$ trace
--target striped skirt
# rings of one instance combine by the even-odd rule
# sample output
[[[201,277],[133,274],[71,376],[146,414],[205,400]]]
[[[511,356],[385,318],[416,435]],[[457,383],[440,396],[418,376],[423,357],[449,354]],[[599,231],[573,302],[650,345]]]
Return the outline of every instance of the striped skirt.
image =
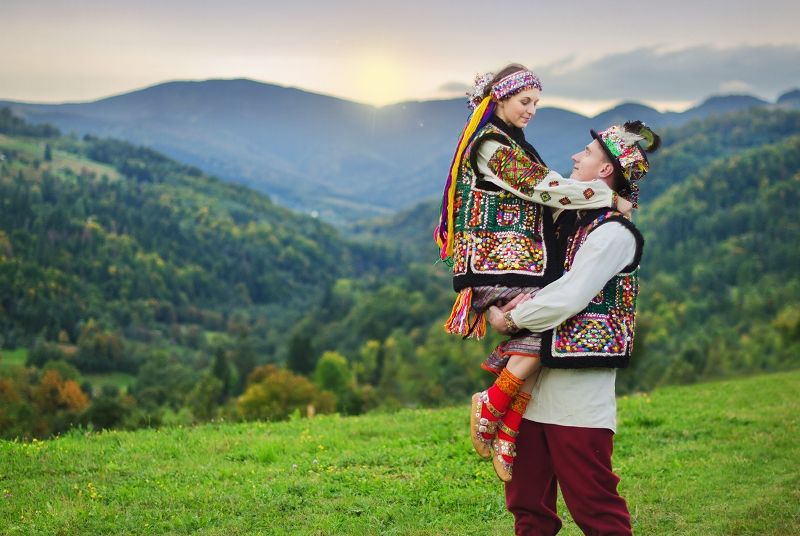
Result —
[[[483,369],[498,375],[506,365],[511,355],[517,355],[535,358],[540,356],[542,338],[540,333],[536,333],[526,330],[521,330],[511,336],[496,347],[481,365]],[[520,294],[536,295],[540,287],[514,287],[492,286],[482,286],[480,287],[472,287],[471,307],[476,314],[483,315],[491,305],[501,306]]]

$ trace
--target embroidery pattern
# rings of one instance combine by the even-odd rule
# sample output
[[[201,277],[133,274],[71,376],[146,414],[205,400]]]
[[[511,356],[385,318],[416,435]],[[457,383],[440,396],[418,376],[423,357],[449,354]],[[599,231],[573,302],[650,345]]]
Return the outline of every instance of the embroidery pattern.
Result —
[[[531,397],[531,395],[523,391],[519,391],[514,397],[510,405],[510,410],[520,414],[523,414]]]
[[[519,390],[523,382],[522,380],[513,376],[507,369],[503,369],[499,377],[495,381],[495,385],[504,393],[511,396],[515,395]]]
[[[536,187],[546,176],[549,170],[529,159],[520,148],[499,147],[488,161],[489,168],[494,174],[513,188],[526,195],[532,195]]]

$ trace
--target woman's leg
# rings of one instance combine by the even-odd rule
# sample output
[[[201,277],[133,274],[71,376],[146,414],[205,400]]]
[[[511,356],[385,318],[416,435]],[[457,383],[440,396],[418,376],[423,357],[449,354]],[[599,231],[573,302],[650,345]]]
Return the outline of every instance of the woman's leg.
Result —
[[[514,374],[525,374],[525,381],[523,385],[510,402],[508,409],[498,425],[496,438],[493,443],[494,453],[493,463],[499,478],[506,482],[511,481],[515,452],[516,440],[525,410],[531,398],[531,393],[541,367],[539,358],[515,355],[511,355],[507,368]]]
[[[506,412],[511,401],[523,385],[524,380],[515,376],[508,368],[504,368],[495,381],[487,390],[473,396],[472,405],[472,415],[474,421],[473,443],[481,456],[488,457],[489,444],[495,435],[497,424]]]
[[[506,367],[513,375],[524,380],[526,380],[532,377],[536,378],[541,367],[540,359],[537,357],[524,356],[518,355],[512,355],[510,358]],[[529,388],[532,389],[532,383]],[[527,393],[531,393],[530,389]]]

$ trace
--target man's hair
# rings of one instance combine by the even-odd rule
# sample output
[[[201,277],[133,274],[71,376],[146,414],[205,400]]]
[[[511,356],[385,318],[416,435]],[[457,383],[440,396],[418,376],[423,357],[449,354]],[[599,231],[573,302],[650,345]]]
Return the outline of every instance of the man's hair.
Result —
[[[613,191],[614,191],[622,197],[627,198],[631,193],[631,189],[629,181],[623,177],[619,171],[615,167],[613,175],[613,179],[611,187]]]
[[[616,166],[614,166],[610,158],[605,151],[601,151],[601,153],[605,162],[612,165],[613,172],[611,176],[611,189],[622,197],[625,197],[631,193],[630,184],[618,170]]]

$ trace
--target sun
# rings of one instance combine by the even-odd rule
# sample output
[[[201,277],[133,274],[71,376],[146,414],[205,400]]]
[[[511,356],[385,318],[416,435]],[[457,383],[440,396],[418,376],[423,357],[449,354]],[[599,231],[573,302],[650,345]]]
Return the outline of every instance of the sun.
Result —
[[[360,101],[379,106],[398,101],[408,94],[407,87],[409,83],[406,70],[401,63],[387,54],[375,51],[363,53],[355,58],[353,79],[356,85],[354,95]]]

